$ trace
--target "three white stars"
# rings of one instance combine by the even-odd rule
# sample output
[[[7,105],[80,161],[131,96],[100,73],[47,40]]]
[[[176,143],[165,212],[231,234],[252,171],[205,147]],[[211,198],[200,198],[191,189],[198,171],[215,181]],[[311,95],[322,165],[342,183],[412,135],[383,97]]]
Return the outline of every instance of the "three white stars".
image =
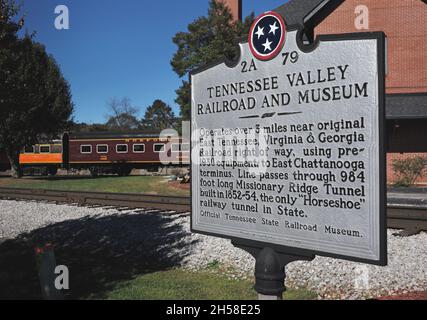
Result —
[[[274,43],[267,38],[266,41],[262,46],[264,46],[264,52],[271,51],[272,51],[271,45]],[[271,33],[275,36],[276,35],[276,31],[280,28],[277,25],[277,21],[276,23],[275,21],[273,25],[269,25],[270,29],[269,34]],[[264,26],[262,29],[259,25],[256,33],[255,33],[258,37],[258,41],[262,36],[266,35],[264,33]]]

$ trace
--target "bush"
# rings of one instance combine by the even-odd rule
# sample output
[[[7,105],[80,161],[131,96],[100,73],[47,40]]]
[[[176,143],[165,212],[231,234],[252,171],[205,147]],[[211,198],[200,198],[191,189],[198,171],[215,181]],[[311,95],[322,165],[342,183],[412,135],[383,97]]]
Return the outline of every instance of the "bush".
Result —
[[[415,184],[416,180],[423,175],[424,170],[426,169],[427,163],[427,158],[420,156],[408,159],[394,160],[393,163],[393,168],[394,172],[398,175],[398,179],[395,183],[396,186],[407,187]]]

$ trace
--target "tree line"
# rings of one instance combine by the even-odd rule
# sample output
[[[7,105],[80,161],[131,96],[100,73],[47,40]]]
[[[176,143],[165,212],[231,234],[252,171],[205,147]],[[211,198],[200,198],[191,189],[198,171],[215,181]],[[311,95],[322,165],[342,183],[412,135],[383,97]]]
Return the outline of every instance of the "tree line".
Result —
[[[107,104],[107,108],[106,121],[103,123],[93,123],[93,124],[70,122],[69,131],[78,132],[105,132],[109,131],[118,132],[159,132],[164,129],[173,129],[180,130],[181,119],[176,117],[171,107],[163,101],[158,99],[154,101],[151,105],[147,107],[144,117],[140,120],[139,116],[140,108],[133,105],[130,98],[125,97],[121,99],[115,98],[110,99]]]

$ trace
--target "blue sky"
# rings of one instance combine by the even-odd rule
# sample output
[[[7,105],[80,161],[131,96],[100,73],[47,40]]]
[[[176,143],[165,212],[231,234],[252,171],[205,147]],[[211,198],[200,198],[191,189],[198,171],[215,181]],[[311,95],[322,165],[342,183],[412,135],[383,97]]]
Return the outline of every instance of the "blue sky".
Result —
[[[146,108],[156,99],[162,99],[173,107],[174,111],[178,114],[180,109],[175,103],[175,89],[179,87],[181,81],[173,71],[170,62],[176,48],[171,39],[178,32],[187,30],[187,25],[198,17],[207,14],[208,0],[166,0],[162,1],[130,0],[23,0],[23,12],[26,16],[26,29],[31,32],[36,31],[36,40],[44,44],[48,52],[53,55],[61,67],[62,72],[71,85],[75,110],[74,117],[76,121],[89,123],[104,122],[107,111],[106,103],[111,98],[129,97],[134,105],[139,106],[141,118]],[[254,10],[256,14],[278,7],[286,0],[243,0],[244,17]],[[57,5],[65,5],[69,8],[70,22],[70,30],[57,30],[54,25],[56,15],[54,11]]]

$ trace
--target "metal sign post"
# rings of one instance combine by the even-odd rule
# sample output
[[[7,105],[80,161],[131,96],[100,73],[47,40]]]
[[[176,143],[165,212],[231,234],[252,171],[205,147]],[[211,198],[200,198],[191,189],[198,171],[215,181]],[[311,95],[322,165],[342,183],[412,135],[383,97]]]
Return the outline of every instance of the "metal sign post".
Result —
[[[261,244],[246,242],[240,242],[236,240],[232,242],[234,246],[246,251],[252,255],[256,259],[255,270],[255,290],[257,291],[259,300],[283,300],[283,294],[286,290],[285,284],[286,274],[286,266],[290,263],[296,261],[311,261],[314,259],[314,255],[298,255],[296,251],[284,253],[276,250],[281,250],[272,245],[267,247]]]
[[[260,15],[253,24],[247,42],[240,43],[240,57],[234,62],[219,62],[191,73],[192,97],[192,204],[191,228],[194,232],[231,239],[234,245],[245,250],[256,258],[256,289],[262,299],[281,299],[284,291],[285,269],[288,263],[299,260],[311,260],[318,255],[379,265],[387,265],[386,243],[384,116],[385,76],[385,37],[383,32],[320,36],[313,42],[313,28],[343,1],[300,1],[294,0],[275,10]]]

